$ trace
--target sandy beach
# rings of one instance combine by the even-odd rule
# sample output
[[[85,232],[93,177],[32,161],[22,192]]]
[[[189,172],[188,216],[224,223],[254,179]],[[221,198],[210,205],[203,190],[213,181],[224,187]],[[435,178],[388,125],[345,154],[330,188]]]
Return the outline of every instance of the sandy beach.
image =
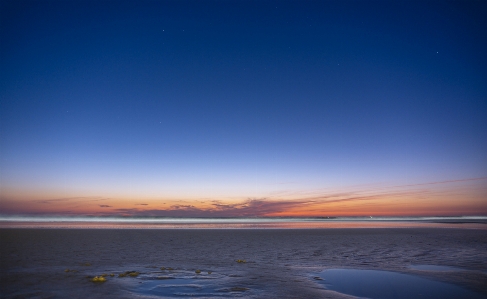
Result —
[[[187,279],[196,278],[208,285],[217,285],[222,297],[285,298],[352,298],[327,289],[315,279],[316,273],[328,269],[352,269],[385,270],[411,274],[437,281],[451,283],[479,293],[487,297],[487,235],[486,230],[426,228],[364,228],[357,229],[145,229],[0,229],[1,275],[0,281],[2,298],[149,298],[158,295],[147,292],[142,286],[145,282],[181,277]],[[435,271],[412,269],[411,265],[431,265],[457,267],[459,271]],[[107,281],[103,283],[92,283],[89,278],[106,273]],[[135,271],[139,273],[136,277],[117,277],[125,271]]]

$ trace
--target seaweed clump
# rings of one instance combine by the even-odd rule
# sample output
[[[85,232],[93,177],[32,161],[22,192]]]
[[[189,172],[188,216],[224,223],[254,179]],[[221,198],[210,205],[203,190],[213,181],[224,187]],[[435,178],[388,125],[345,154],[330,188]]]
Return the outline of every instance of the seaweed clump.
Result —
[[[91,281],[96,283],[101,282],[106,282],[106,278],[103,276],[96,276],[92,278]]]

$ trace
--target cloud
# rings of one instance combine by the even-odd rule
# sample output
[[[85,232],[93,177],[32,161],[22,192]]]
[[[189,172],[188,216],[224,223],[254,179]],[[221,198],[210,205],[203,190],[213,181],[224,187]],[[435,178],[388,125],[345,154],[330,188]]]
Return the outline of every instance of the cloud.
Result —
[[[33,202],[37,203],[46,204],[50,204],[59,202],[63,202],[68,201],[73,198],[59,198],[57,199],[38,200],[34,200]]]
[[[155,216],[168,217],[255,217],[295,215],[321,215],[341,213],[348,214],[362,211],[381,211],[399,214],[413,209],[437,211],[439,200],[445,198],[451,198],[451,190],[445,187],[453,186],[458,198],[463,194],[471,198],[470,208],[478,206],[479,190],[472,190],[470,182],[476,181],[483,184],[487,178],[474,178],[468,179],[433,182],[396,186],[388,186],[372,185],[350,188],[343,192],[324,190],[303,190],[299,192],[282,191],[269,194],[265,197],[255,198],[244,198],[239,201],[235,202],[235,198],[227,201],[219,199],[193,201],[181,200],[172,201],[169,205],[158,201],[159,208],[152,208],[156,205],[145,203],[133,203],[134,208],[116,209],[109,205],[95,204],[101,208],[112,208],[93,213],[100,215],[147,217]],[[87,197],[75,197],[57,198],[32,201],[41,204],[51,204],[47,206],[38,206],[29,211],[14,200],[0,200],[0,206],[4,213],[33,213],[46,214],[50,213],[68,215],[80,215],[81,210],[92,212],[86,209],[86,203],[109,199],[104,197],[91,196]],[[450,210],[461,204],[452,199],[448,201],[441,200]],[[459,189],[458,182],[464,182],[469,185],[467,190]]]
[[[310,197],[296,197],[292,199],[283,200],[268,198],[249,198],[237,203],[226,203],[220,200],[213,200],[211,206],[202,208],[192,204],[176,204],[171,206],[166,209],[145,209],[139,208],[114,210],[122,216],[173,217],[260,217],[280,215],[285,215],[297,211],[321,211],[326,212],[327,206],[332,204],[347,203],[354,203],[377,200],[387,200],[409,196],[420,196],[429,193],[423,189],[418,191],[386,192],[380,192],[360,191],[317,195]]]
[[[73,197],[59,198],[40,200],[34,200],[35,203],[49,204],[61,202],[75,202],[84,201],[82,202],[91,201],[101,201],[109,199],[107,198],[96,196],[88,196],[86,197]]]
[[[314,202],[306,200],[304,201],[299,200],[293,201],[275,201],[264,199],[249,199],[237,204],[213,203],[214,208],[199,208],[193,205],[175,205],[171,206],[167,209],[152,209],[148,210],[138,209],[118,209],[117,212],[124,216],[154,216],[177,217],[247,217],[266,216],[274,213],[283,212],[296,207],[303,206]]]
[[[472,178],[464,179],[452,180],[440,181],[423,183],[415,184],[403,185],[393,186],[396,187],[408,187],[415,186],[434,185],[441,184],[456,183],[472,181],[487,180],[487,177],[480,177],[476,178]]]

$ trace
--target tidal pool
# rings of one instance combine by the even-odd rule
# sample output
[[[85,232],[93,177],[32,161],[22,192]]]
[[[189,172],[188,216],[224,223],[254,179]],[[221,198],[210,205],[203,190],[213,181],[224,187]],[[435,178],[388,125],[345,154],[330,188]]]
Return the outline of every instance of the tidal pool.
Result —
[[[188,272],[190,271],[175,271],[177,272],[165,273],[161,276],[160,273],[151,273],[141,276],[139,283],[131,291],[137,294],[154,296],[166,298],[171,297],[197,297],[202,298],[227,297],[250,297],[254,291],[241,286],[235,285],[232,281],[231,277],[224,275],[213,273],[211,275],[207,274],[195,275]]]
[[[462,298],[481,299],[486,299],[487,295],[480,294],[455,285],[436,281],[412,275],[386,271],[370,270],[342,269],[328,269],[319,273],[315,279],[326,288],[338,292],[359,297],[364,297],[374,299],[402,299],[415,298],[444,299],[458,299]]]
[[[154,295],[164,297],[192,297],[196,296],[201,297],[221,296],[218,291],[216,285],[209,284],[208,282],[201,280],[186,279],[180,278],[173,279],[160,280],[152,279],[143,281],[134,291],[138,293],[149,295]]]

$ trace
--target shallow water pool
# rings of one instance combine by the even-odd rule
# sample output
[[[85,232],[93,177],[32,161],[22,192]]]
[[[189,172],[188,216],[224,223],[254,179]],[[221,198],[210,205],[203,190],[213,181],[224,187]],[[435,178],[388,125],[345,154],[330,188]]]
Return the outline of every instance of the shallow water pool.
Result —
[[[436,281],[412,275],[387,271],[369,270],[343,269],[329,269],[321,272],[315,277],[318,283],[322,284],[325,288],[342,293],[359,297],[364,297],[374,299],[405,299],[414,298],[443,299],[458,299],[462,298],[481,299],[486,299],[487,295],[480,294],[455,285]]]
[[[214,285],[209,284],[196,281],[193,281],[189,279],[172,279],[166,281],[152,280],[143,282],[135,291],[137,293],[149,295],[154,295],[164,297],[218,297],[222,295]]]
[[[141,275],[139,283],[135,287],[131,289],[132,293],[143,295],[148,295],[165,298],[172,297],[190,297],[207,298],[224,297],[228,298],[239,297],[250,297],[254,294],[254,290],[240,286],[232,281],[232,277],[216,273],[196,275],[188,271],[179,270],[162,273],[158,272],[149,273]]]

